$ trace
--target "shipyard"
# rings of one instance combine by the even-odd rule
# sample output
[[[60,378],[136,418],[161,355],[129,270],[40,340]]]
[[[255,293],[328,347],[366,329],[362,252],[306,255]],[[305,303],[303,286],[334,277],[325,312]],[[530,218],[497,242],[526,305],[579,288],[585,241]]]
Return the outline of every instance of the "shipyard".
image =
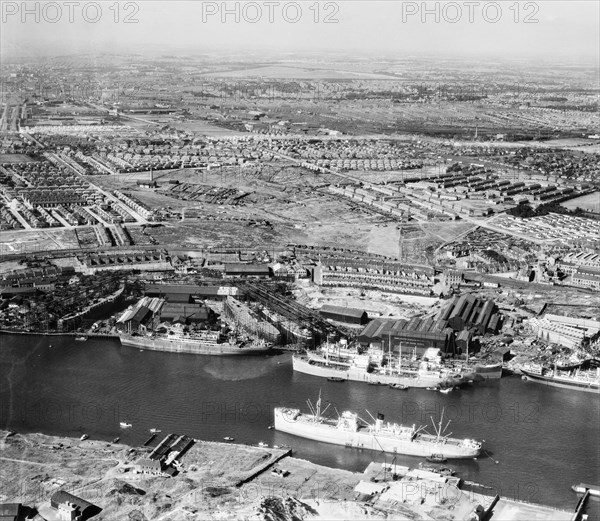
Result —
[[[170,521],[216,519],[283,521],[389,519],[472,521],[539,519],[581,521],[599,519],[600,331],[600,139],[598,124],[598,4],[518,1],[508,10],[491,2],[473,11],[459,2],[383,3],[375,10],[364,1],[271,7],[251,2],[118,2],[108,9],[87,5],[74,10],[65,1],[2,5],[0,126],[0,518],[15,521]]]

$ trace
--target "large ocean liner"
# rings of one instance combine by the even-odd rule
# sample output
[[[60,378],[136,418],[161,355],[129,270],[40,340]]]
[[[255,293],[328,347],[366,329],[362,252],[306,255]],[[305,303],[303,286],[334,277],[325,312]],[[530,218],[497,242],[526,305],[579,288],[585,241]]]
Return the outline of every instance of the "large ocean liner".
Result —
[[[449,459],[470,458],[477,457],[481,451],[482,444],[472,439],[463,439],[451,438],[443,434],[450,422],[443,429],[443,413],[438,426],[431,420],[436,434],[430,434],[424,431],[425,427],[407,426],[384,422],[384,416],[378,413],[372,424],[362,420],[355,412],[345,411],[340,414],[338,419],[328,418],[323,415],[329,406],[321,413],[321,399],[320,396],[315,406],[308,402],[311,414],[302,413],[299,409],[280,407],[274,408],[274,426],[276,430],[312,440],[355,448],[424,457],[441,457]]]

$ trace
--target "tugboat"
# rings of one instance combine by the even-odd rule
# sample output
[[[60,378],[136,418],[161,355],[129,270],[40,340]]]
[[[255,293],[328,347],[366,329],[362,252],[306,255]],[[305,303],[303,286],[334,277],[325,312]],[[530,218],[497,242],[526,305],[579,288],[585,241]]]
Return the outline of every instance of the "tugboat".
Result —
[[[447,459],[443,454],[430,454],[432,455],[426,457],[426,460],[430,462],[437,463],[444,463],[448,460]]]

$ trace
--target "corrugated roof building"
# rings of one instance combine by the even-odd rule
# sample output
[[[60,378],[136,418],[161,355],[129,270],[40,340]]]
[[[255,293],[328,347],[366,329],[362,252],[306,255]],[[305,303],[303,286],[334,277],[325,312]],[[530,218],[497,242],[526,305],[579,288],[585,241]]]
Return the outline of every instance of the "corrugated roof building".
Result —
[[[319,312],[325,318],[340,322],[343,322],[353,324],[358,324],[362,325],[367,323],[369,319],[366,311],[354,308],[331,305],[324,305]]]

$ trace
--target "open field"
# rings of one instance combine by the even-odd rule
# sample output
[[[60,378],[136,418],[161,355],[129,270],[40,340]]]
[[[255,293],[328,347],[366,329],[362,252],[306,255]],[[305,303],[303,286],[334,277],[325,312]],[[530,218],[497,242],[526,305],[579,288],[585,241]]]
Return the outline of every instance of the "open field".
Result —
[[[80,247],[74,230],[70,229],[49,229],[47,230],[34,230],[2,231],[0,238],[0,254],[21,253],[48,250],[56,250]]]
[[[578,207],[588,211],[596,213],[600,213],[600,192],[596,192],[584,196],[572,199],[571,199],[560,204],[562,206],[569,209],[575,209]]]
[[[360,72],[348,70],[342,70],[331,68],[305,67],[299,66],[290,66],[277,64],[253,68],[248,68],[223,72],[211,72],[204,75],[208,76],[222,78],[240,78],[285,79],[321,80],[326,79],[333,80],[338,79],[342,80],[355,79],[377,79],[390,80],[389,76],[367,72]]]

